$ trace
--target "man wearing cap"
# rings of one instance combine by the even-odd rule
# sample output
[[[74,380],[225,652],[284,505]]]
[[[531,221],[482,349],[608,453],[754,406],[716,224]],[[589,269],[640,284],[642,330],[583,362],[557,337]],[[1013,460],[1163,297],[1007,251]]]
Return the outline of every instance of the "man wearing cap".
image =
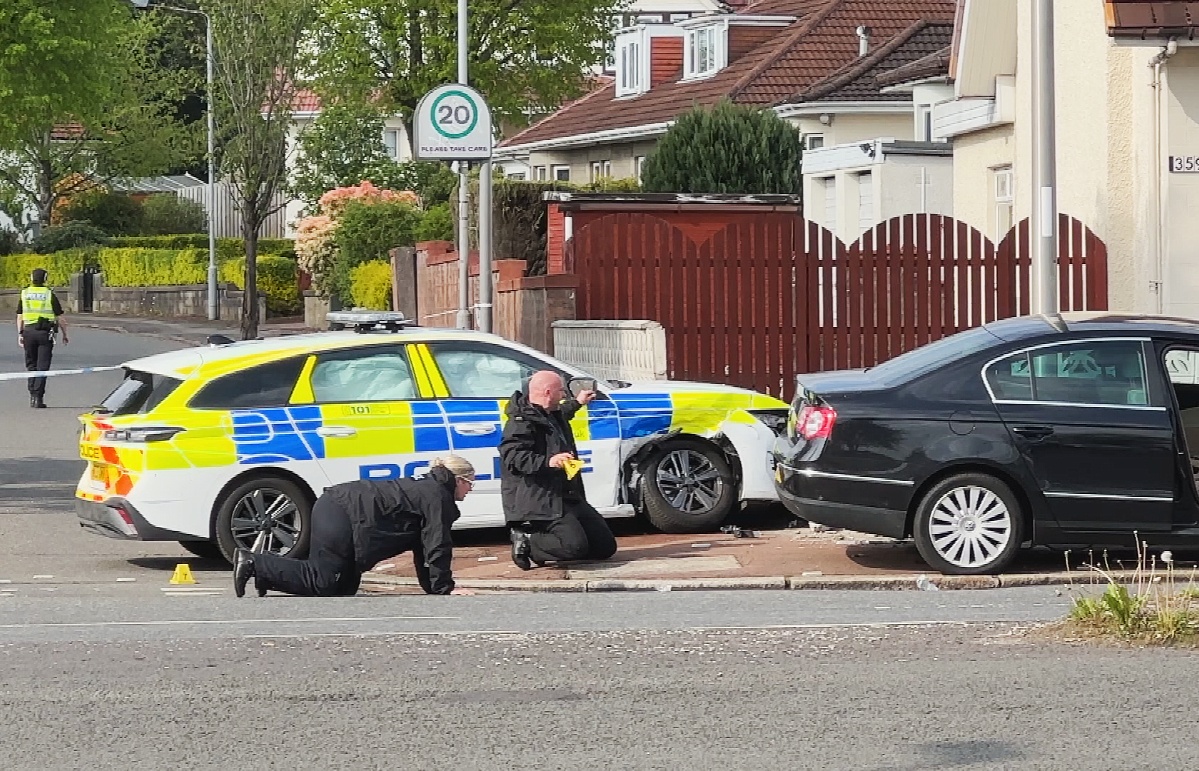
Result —
[[[468,589],[455,588],[451,570],[452,556],[451,527],[460,515],[457,502],[463,500],[473,487],[475,472],[468,460],[454,454],[435,459],[428,474],[421,479],[359,480],[328,487],[313,506],[309,525],[311,532],[307,560],[237,549],[233,574],[235,594],[241,598],[251,577],[260,598],[270,590],[301,596],[352,596],[358,592],[362,574],[383,560],[411,550],[419,585],[428,594],[474,594]]]
[[[30,286],[22,290],[16,312],[19,343],[24,351],[27,371],[49,371],[51,364],[55,333],[61,330],[63,345],[69,343],[63,309],[56,295],[47,286],[47,272],[39,267],[32,272]],[[28,378],[31,408],[45,408],[44,396],[46,381],[45,377]]]

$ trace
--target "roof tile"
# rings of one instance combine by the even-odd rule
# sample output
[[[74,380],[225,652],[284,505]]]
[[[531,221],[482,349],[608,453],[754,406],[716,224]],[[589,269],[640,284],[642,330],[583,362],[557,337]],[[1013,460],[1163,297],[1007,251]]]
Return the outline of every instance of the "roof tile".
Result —
[[[771,106],[786,102],[793,94],[802,93],[858,61],[858,41],[855,30],[860,25],[871,26],[873,44],[882,47],[902,32],[912,33],[913,25],[920,21],[952,24],[957,0],[824,0],[760,0],[741,13],[798,16],[797,20],[769,40],[713,76],[702,80],[663,84],[640,96],[616,99],[614,85],[597,90],[500,144],[503,148],[604,131],[662,123],[695,106],[708,106],[727,96],[740,105]],[[913,55],[908,55],[895,67],[936,50],[947,42],[923,41]]]

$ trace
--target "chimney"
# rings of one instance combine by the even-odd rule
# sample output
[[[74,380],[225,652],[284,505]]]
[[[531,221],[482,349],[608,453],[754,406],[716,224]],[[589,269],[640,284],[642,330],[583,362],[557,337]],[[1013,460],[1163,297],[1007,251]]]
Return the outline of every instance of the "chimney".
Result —
[[[863,25],[857,27],[856,31],[859,41],[859,57],[866,56],[870,49],[870,43],[871,27]]]
[[[677,36],[655,36],[650,39],[650,88],[669,82],[678,77],[683,65],[684,57],[684,38]]]

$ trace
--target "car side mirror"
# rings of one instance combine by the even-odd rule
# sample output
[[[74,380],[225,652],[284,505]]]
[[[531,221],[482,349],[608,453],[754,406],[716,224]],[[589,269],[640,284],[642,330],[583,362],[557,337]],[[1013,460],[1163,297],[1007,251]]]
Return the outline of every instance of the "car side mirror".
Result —
[[[598,391],[597,379],[591,378],[578,377],[572,378],[567,382],[567,387],[573,397],[577,397],[581,392],[589,390],[594,391]]]

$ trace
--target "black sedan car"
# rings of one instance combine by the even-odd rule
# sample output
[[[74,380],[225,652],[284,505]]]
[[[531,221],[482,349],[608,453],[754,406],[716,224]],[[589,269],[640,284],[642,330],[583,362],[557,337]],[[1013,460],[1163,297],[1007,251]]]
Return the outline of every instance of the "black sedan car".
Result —
[[[925,561],[945,574],[980,574],[1001,571],[1024,544],[1068,548],[1135,546],[1134,532],[1152,547],[1199,547],[1199,495],[1195,484],[1199,461],[1199,320],[1108,314],[1030,316],[1001,320],[930,343],[869,369],[801,375],[784,433],[774,449],[776,488],[791,512],[812,522],[895,538],[913,538]]]

